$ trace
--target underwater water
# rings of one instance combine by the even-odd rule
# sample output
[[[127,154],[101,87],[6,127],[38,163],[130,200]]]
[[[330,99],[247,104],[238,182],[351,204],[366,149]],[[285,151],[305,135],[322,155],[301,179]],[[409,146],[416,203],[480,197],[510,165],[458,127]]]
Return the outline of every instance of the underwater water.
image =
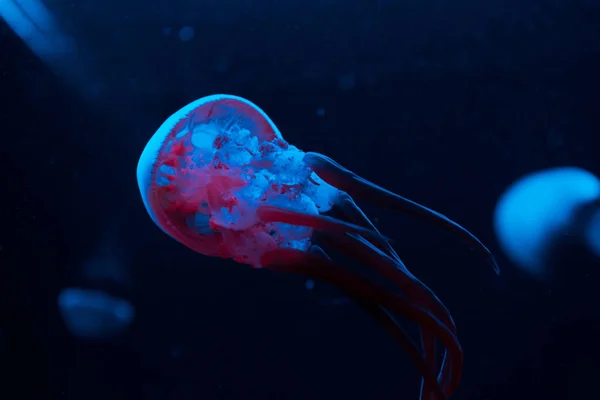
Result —
[[[116,1],[0,0],[0,180],[3,184],[0,219],[0,399],[113,399],[158,400],[201,399],[334,399],[496,400],[597,398],[596,378],[600,372],[600,162],[600,2],[591,0],[345,0],[190,0]]]

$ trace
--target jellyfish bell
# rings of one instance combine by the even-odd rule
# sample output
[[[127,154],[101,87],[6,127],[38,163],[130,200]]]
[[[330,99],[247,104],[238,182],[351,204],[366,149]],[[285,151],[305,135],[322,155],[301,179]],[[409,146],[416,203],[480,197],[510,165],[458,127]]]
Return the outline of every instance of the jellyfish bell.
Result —
[[[233,259],[256,267],[261,265],[257,248],[268,250],[279,246],[308,250],[312,233],[311,227],[293,227],[283,221],[273,221],[285,219],[273,208],[255,206],[260,205],[275,207],[285,206],[285,211],[315,217],[331,208],[338,191],[318,177],[303,161],[304,152],[286,142],[270,118],[257,106],[245,99],[229,95],[214,95],[200,99],[185,106],[166,120],[148,142],[139,160],[137,171],[137,179],[143,202],[152,220],[168,235],[201,254]]]
[[[119,243],[119,230],[117,226],[105,232],[104,239],[99,241],[95,248],[84,262],[78,263],[76,268],[71,275],[74,282],[71,286],[62,290],[58,296],[57,303],[61,315],[66,327],[74,337],[87,340],[110,340],[125,332],[132,322],[135,313],[134,308],[125,298],[131,283],[126,264],[126,257]]]
[[[58,308],[68,331],[75,337],[80,339],[101,341],[113,339],[124,333],[131,324],[135,314],[135,308],[127,301],[102,291],[73,287],[62,289],[58,297]]]
[[[598,211],[600,207],[594,206],[600,197],[600,181],[592,173],[577,167],[561,167],[539,171],[525,176],[513,183],[501,196],[496,205],[494,216],[494,225],[495,233],[501,247],[512,262],[534,276],[540,278],[548,278],[551,274],[554,250],[559,243],[571,237],[581,241],[588,249],[600,254],[600,217]]]

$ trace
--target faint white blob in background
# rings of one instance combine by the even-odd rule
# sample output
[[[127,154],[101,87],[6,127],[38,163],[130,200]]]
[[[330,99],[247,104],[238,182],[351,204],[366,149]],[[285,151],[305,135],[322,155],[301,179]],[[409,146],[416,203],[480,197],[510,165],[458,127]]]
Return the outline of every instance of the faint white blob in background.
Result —
[[[126,332],[135,318],[135,310],[133,304],[112,292],[123,292],[129,285],[130,278],[124,262],[124,256],[115,244],[118,240],[118,235],[114,232],[106,234],[107,238],[100,243],[89,258],[73,276],[80,284],[65,288],[58,295],[57,304],[64,323],[71,335],[79,339],[87,340],[106,341],[116,338]]]

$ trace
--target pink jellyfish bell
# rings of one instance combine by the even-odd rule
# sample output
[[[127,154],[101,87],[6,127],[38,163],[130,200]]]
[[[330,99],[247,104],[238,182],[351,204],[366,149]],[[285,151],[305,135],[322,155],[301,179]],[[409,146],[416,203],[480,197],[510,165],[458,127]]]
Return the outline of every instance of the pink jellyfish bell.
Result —
[[[322,181],[302,160],[305,153],[285,142],[280,133],[268,116],[254,104],[236,96],[214,95],[196,101],[183,108],[166,120],[146,146],[139,161],[137,176],[143,201],[153,221],[170,236],[203,255],[228,258],[260,268],[260,256],[266,252],[281,247],[306,251],[309,247],[313,229],[308,225],[334,225],[326,218],[319,218],[319,213],[329,211],[337,195],[337,189]],[[302,221],[303,227],[283,224],[279,221]],[[359,231],[363,229],[339,222],[342,227]]]
[[[234,259],[240,263],[295,273],[332,283],[341,289],[385,328],[407,353],[423,377],[420,398],[428,400],[446,399],[457,389],[462,370],[462,353],[453,319],[442,302],[408,270],[388,241],[375,227],[354,201],[351,194],[369,200],[379,205],[427,219],[454,232],[483,252],[497,271],[497,265],[487,248],[471,233],[445,216],[374,184],[319,153],[306,153],[286,142],[270,118],[254,104],[242,98],[229,95],[213,95],[192,102],[168,118],[149,141],[139,160],[137,178],[143,201],[153,221],[168,235],[202,255]],[[314,230],[320,231],[324,245],[347,254],[396,285],[397,290],[391,290],[337,264],[312,241]],[[421,347],[415,344],[395,319],[394,314],[416,323],[420,329]],[[439,341],[444,347],[443,359],[439,363],[436,347]],[[333,218],[325,214],[334,209],[343,219]]]

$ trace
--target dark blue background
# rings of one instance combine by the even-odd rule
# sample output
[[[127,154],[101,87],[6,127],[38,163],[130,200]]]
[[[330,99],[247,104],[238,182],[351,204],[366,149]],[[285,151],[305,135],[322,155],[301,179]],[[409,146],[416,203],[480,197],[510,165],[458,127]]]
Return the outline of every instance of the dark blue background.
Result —
[[[466,359],[464,378],[456,399],[561,399],[600,398],[596,380],[600,371],[598,280],[586,278],[575,265],[567,282],[539,283],[518,270],[501,255],[492,233],[493,205],[506,186],[523,174],[550,166],[577,165],[599,174],[600,82],[600,6],[590,1],[442,0],[166,1],[68,1],[48,0],[47,5],[79,45],[79,79],[57,76],[29,51],[4,23],[0,23],[0,185],[0,282],[1,316],[0,357],[2,398],[63,399],[412,399],[417,396],[418,376],[404,354],[358,307],[340,299],[338,291],[318,282],[315,291],[306,291],[302,277],[279,275],[195,254],[167,237],[151,223],[140,200],[135,177],[136,162],[146,142],[166,117],[196,98],[215,93],[232,93],[253,100],[271,116],[288,141],[303,149],[322,152],[369,179],[446,214],[474,232],[497,253],[504,273],[497,278],[481,258],[456,238],[425,224],[371,206],[365,209],[392,238],[408,266],[442,298],[456,319]],[[138,312],[132,331],[114,345],[79,343],[69,336],[58,315],[55,297],[64,286],[81,283],[79,272],[99,243],[113,244],[131,275],[128,286],[109,288],[132,301]],[[195,38],[184,43],[176,34],[185,24],[195,28]],[[345,88],[341,81],[354,79],[354,88]]]

